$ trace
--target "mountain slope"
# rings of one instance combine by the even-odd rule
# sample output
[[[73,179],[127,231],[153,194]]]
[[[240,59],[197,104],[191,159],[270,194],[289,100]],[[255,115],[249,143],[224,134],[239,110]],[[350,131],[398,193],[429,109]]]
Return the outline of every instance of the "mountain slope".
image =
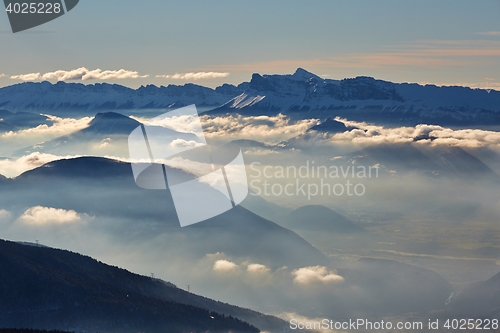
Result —
[[[299,208],[290,213],[285,217],[281,219],[281,225],[292,230],[303,230],[319,232],[348,233],[362,232],[364,229],[358,226],[343,216],[324,206],[318,205],[307,205]]]
[[[498,180],[499,176],[480,160],[460,147],[446,146],[431,146],[419,145],[411,143],[405,143],[401,144],[382,144],[370,146],[346,155],[338,162],[342,162],[347,165],[350,163],[359,163],[365,165],[374,165],[379,164],[383,169],[390,170],[403,174],[411,172],[418,172],[435,178],[440,177],[452,178],[455,177],[466,177],[472,179],[483,179]]]
[[[90,258],[66,251],[42,247],[27,246],[0,240],[0,293],[2,301],[0,305],[0,326],[7,327],[71,330],[97,330],[105,332],[163,332],[167,331],[184,332],[259,332],[259,330],[239,320],[200,308],[180,303],[177,288],[162,281],[136,275],[124,270],[106,265]],[[217,306],[217,302],[198,297],[202,303],[209,306],[213,304]],[[233,311],[259,316],[259,314],[235,307]]]
[[[43,115],[27,112],[16,112],[16,113],[5,110],[0,109],[0,132],[13,131],[25,128],[34,127],[45,124],[46,125],[50,125],[51,123],[48,119],[48,117]]]
[[[108,135],[123,134],[128,135],[132,131],[141,124],[138,121],[114,112],[105,112],[103,113],[97,113],[93,120],[90,122],[88,127],[79,131],[83,134],[85,133],[108,134]]]
[[[172,240],[169,247],[183,249],[183,254],[202,257],[209,253],[223,252],[238,257],[243,257],[275,267],[286,265],[290,267],[299,267],[311,264],[323,264],[329,260],[320,252],[296,234],[252,213],[241,207],[236,208],[190,228],[180,228],[170,192],[146,190],[139,188],[134,181],[130,164],[102,158],[84,157],[74,159],[55,161],[21,175],[11,182],[5,184],[4,190],[9,191],[12,195],[0,197],[0,203],[3,207],[20,206],[29,207],[37,205],[70,209],[102,217],[120,218],[130,222],[136,229],[138,220],[144,228],[143,232],[154,238],[160,233]],[[184,237],[189,237],[190,243],[178,241]],[[156,230],[149,227],[150,221],[154,221]],[[44,192],[44,188],[51,188],[49,196]],[[260,247],[254,247],[255,242]]]
[[[418,268],[396,263],[391,264],[389,270],[378,261],[369,266],[352,264],[346,267],[327,257],[298,235],[239,206],[221,215],[186,228],[180,228],[170,192],[147,190],[136,187],[129,164],[102,158],[87,157],[52,162],[23,174],[15,179],[0,184],[0,191],[7,194],[0,197],[0,206],[11,215],[10,230],[22,230],[23,239],[44,239],[65,248],[80,248],[105,260],[120,262],[122,266],[148,272],[154,269],[155,274],[195,286],[206,295],[232,303],[275,313],[294,312],[309,316],[321,316],[336,318],[351,318],[359,315],[374,316],[439,308],[449,295],[449,285],[441,278],[416,274]],[[80,215],[80,220],[69,223],[53,223],[30,225],[20,217],[39,206],[70,210]],[[315,281],[296,282],[296,273],[314,270],[341,274],[334,284],[316,285]],[[238,317],[262,329],[274,332],[272,324],[245,317]],[[250,266],[260,268],[260,279],[247,270]],[[217,307],[216,312],[232,314]],[[193,210],[199,207],[193,202]],[[224,265],[221,271],[217,263]],[[198,307],[200,303],[188,303]]]
[[[446,310],[444,313],[447,315],[452,315],[457,318],[461,318],[465,315],[471,318],[484,318],[499,319],[498,315],[500,314],[500,272],[487,281],[475,283],[470,285],[457,296]]]
[[[332,118],[328,118],[323,122],[310,128],[307,132],[315,131],[325,133],[330,133],[334,134],[337,133],[341,133],[354,129],[354,127],[349,127],[342,123]]]

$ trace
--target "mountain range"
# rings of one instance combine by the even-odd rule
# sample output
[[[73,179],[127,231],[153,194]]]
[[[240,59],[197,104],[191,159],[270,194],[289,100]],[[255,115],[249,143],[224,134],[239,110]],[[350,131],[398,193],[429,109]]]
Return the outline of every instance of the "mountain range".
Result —
[[[406,83],[394,83],[363,76],[338,80],[324,79],[299,67],[294,74],[282,75],[266,75],[254,74],[249,82],[244,82],[238,85],[225,84],[214,89],[193,84],[164,86],[158,87],[151,85],[133,89],[115,84],[102,83],[90,85],[59,82],[55,84],[48,82],[35,83],[31,82],[18,84],[0,89],[0,107],[12,111],[27,111],[32,110],[56,113],[71,111],[89,114],[99,110],[155,109],[176,108],[192,104],[209,109],[212,114],[237,113],[247,115],[263,114],[274,115],[281,113],[297,118],[312,117],[325,119],[337,116],[360,121],[376,121],[380,123],[414,125],[420,123],[428,123],[444,125],[500,125],[500,92],[493,90],[473,89],[459,86],[447,87]]]
[[[295,233],[238,206],[221,215],[189,227],[180,229],[170,191],[150,191],[137,187],[133,179],[130,164],[97,157],[84,157],[51,162],[17,177],[0,181],[0,190],[10,195],[0,197],[0,207],[9,211],[10,216],[20,216],[32,207],[50,207],[78,212],[82,223],[40,226],[32,230],[45,239],[62,238],[52,241],[77,243],[96,238],[84,249],[103,248],[119,249],[119,257],[128,252],[132,257],[124,262],[125,267],[131,266],[145,270],[153,264],[158,274],[178,274],[177,278],[205,286],[219,299],[235,304],[258,304],[258,310],[273,309],[279,313],[285,310],[347,319],[355,313],[372,316],[440,308],[451,292],[451,287],[441,276],[427,270],[394,262],[389,265],[385,262],[375,260],[369,265],[362,262],[344,267],[338,260],[329,258]],[[242,269],[234,265],[258,264],[276,279],[276,284],[255,289],[229,286],[239,280],[227,280],[218,287],[220,276],[206,275],[213,271],[213,263],[206,268],[195,268],[215,256],[229,259],[236,272]],[[321,286],[298,288],[293,281],[293,273],[306,267],[336,270],[346,282],[330,289],[327,284],[319,299],[317,292]],[[339,220],[338,228],[355,228],[348,220],[323,207],[329,217],[334,216]],[[134,262],[133,255],[140,255],[140,262]],[[23,222],[13,221],[12,229]],[[369,295],[370,302],[359,295]],[[100,240],[103,236],[107,239],[104,245]],[[327,220],[317,222],[326,225]]]

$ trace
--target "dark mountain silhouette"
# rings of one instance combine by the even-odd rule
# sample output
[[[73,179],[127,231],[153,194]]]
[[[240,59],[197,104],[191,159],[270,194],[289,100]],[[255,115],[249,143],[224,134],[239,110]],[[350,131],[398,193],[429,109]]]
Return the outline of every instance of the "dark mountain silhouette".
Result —
[[[88,127],[80,131],[81,134],[88,133],[113,135],[114,134],[123,134],[127,135],[141,124],[137,121],[121,114],[113,112],[105,112],[103,113],[97,113],[92,121],[90,122]]]
[[[38,126],[43,124],[50,125],[51,123],[46,116],[34,113],[26,112],[11,112],[7,110],[0,109],[0,132],[13,131],[25,128],[34,127]]]
[[[242,317],[251,320],[269,328],[286,327],[286,323],[276,318],[262,315],[256,312],[218,302],[183,291],[164,281],[138,275],[116,267],[106,265],[91,258],[67,251],[43,247],[28,246],[0,240],[0,323],[0,327],[112,332],[258,332],[260,331],[235,317]]]
[[[342,133],[346,131],[354,129],[354,127],[348,126],[350,127],[347,126],[343,123],[336,120],[332,118],[328,118],[328,119],[324,121],[318,125],[312,127],[307,131],[314,131],[332,133]]]

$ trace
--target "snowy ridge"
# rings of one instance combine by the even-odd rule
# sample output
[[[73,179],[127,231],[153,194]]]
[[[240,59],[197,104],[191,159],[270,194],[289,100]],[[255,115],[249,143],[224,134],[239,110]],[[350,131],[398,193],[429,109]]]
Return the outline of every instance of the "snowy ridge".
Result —
[[[500,113],[500,92],[462,87],[439,87],[432,85],[421,86],[423,85],[405,83],[397,84],[368,77],[359,77],[352,79],[335,80],[323,79],[311,73],[298,69],[294,75],[262,75],[254,74],[248,88],[245,93],[245,99],[235,100],[235,102],[243,102],[262,95],[266,96],[266,100],[258,105],[264,109],[277,107],[282,110],[301,109],[317,110],[344,107],[362,109],[368,107],[380,107],[394,110],[415,108],[422,109],[450,108],[476,110],[484,109]],[[233,103],[231,107],[239,109],[246,107],[238,103]]]
[[[213,89],[191,84],[180,86],[171,85],[167,87],[157,87],[152,85],[144,86],[134,90],[120,85],[106,83],[90,85],[60,82],[53,84],[48,82],[34,83],[29,82],[11,86],[0,89],[0,107],[13,111],[24,110],[28,111],[33,110],[41,111],[53,109],[108,110],[144,108],[158,108],[179,107],[195,103],[201,106],[220,106],[229,99],[234,97],[234,94],[227,95],[223,92],[218,92]]]
[[[266,96],[259,96],[261,95],[254,96],[250,96],[250,98],[247,94],[243,93],[223,105],[224,106],[230,105],[230,108],[239,109],[245,108],[246,107],[250,107],[262,101]]]
[[[243,114],[275,114],[279,112],[298,118],[310,117],[327,118],[339,116],[354,120],[415,125],[419,123],[430,123],[448,125],[468,125],[500,124],[500,92],[462,87],[442,87],[404,83],[400,84],[379,80],[369,77],[358,77],[353,79],[333,80],[321,78],[302,69],[298,69],[293,75],[264,75],[254,74],[251,81],[245,85],[246,92],[212,112],[217,113],[237,112]]]
[[[294,74],[280,75],[267,75],[253,74],[250,82],[243,82],[237,86],[226,84],[214,89],[192,84],[188,84],[181,86],[173,85],[157,87],[150,85],[134,89],[114,84],[99,84],[87,85],[61,82],[54,84],[47,82],[18,84],[0,89],[0,107],[12,111],[41,111],[53,109],[106,110],[174,108],[192,104],[213,109],[214,114],[233,112],[244,114],[273,114],[282,113],[297,117],[313,116],[323,118],[341,116],[355,120],[378,121],[390,121],[402,123],[418,123],[423,122],[456,124],[467,122],[486,124],[500,124],[500,91],[475,89],[464,87],[442,87],[404,83],[394,83],[363,76],[354,78],[339,80],[325,79],[299,68]]]

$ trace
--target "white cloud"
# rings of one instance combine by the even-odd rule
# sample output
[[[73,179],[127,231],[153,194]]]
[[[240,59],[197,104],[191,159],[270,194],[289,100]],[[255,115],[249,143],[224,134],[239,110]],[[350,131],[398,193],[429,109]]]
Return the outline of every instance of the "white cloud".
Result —
[[[168,128],[174,130],[178,132],[188,133],[192,133],[198,136],[201,136],[203,132],[202,127],[200,120],[197,116],[191,115],[183,115],[181,116],[176,116],[160,118],[154,118],[151,120],[145,120],[144,118],[130,117],[136,120],[149,126],[158,126]]]
[[[147,122],[152,118],[137,116],[132,115],[128,117],[130,117],[130,118],[135,120],[146,125],[146,121]],[[153,124],[150,126],[161,126],[159,125]]]
[[[196,80],[209,79],[222,78],[226,77],[230,75],[230,73],[224,72],[189,72],[191,73],[187,73],[179,74],[179,73],[172,75],[158,75],[155,77],[160,78],[179,80]]]
[[[14,79],[26,81],[49,80],[63,81],[78,80],[86,81],[87,80],[105,80],[128,79],[146,78],[150,75],[141,75],[136,71],[132,71],[123,69],[117,70],[104,70],[98,69],[90,70],[84,67],[68,71],[64,70],[59,70],[52,72],[48,72],[44,74],[39,73],[35,73],[16,75],[11,76],[11,79]]]
[[[45,164],[56,160],[74,158],[79,156],[57,156],[55,155],[36,152],[21,157],[17,159],[6,159],[0,160],[0,174],[9,177],[15,177],[21,174],[26,171],[34,169],[41,166]]]
[[[254,264],[249,264],[247,267],[247,272],[257,274],[259,274],[267,273],[271,270],[264,265],[256,263],[252,263]]]
[[[86,117],[78,119],[68,118],[61,118],[49,115],[45,115],[53,123],[51,126],[44,124],[36,126],[38,127],[6,132],[0,135],[0,146],[2,149],[0,153],[5,156],[15,150],[53,139],[62,136],[67,135],[87,127],[93,118],[94,117]],[[11,151],[6,152],[7,148]]]
[[[175,139],[169,144],[173,147],[178,148],[194,148],[203,146],[206,144],[201,143],[191,140],[187,141],[183,139]]]
[[[318,119],[308,119],[296,121],[292,121],[284,115],[280,114],[272,117],[268,116],[256,116],[250,117],[236,116],[216,117],[204,116],[200,117],[207,138],[216,139],[227,141],[238,139],[249,139],[269,143],[276,143],[299,135],[304,133],[311,127],[318,123]]]
[[[66,135],[88,127],[90,122],[94,117],[84,117],[79,119],[69,118],[60,118],[56,116],[48,115],[44,115],[54,124],[51,126],[45,124],[39,125],[36,127],[27,129],[23,129],[18,131],[12,131],[6,132],[1,135],[2,138],[16,137],[16,139],[27,136],[32,137],[32,136],[41,135],[55,137]]]
[[[176,116],[153,120],[141,117],[136,117],[132,116],[131,118],[150,126],[159,126],[173,129],[180,132],[193,133],[199,136],[202,132],[206,138],[213,139],[218,139],[222,141],[229,141],[239,139],[248,139],[271,143],[277,143],[304,133],[311,127],[319,123],[318,119],[308,119],[296,121],[292,121],[285,115],[280,114],[276,116],[229,116],[215,117],[203,115],[198,118],[191,116]]]
[[[500,132],[476,129],[458,129],[456,130],[436,125],[421,124],[414,127],[406,127],[386,128],[382,126],[372,125],[362,122],[351,121],[344,119],[336,118],[336,120],[342,122],[347,126],[355,127],[355,129],[331,135],[326,135],[322,133],[318,133],[314,140],[333,143],[340,142],[358,144],[406,143],[417,141],[422,144],[441,145],[449,145],[468,148],[487,147],[500,148]]]
[[[64,224],[77,222],[81,220],[80,215],[73,210],[67,210],[48,207],[39,206],[35,206],[28,209],[19,217],[18,221],[26,224],[33,225],[41,225],[60,224]]]
[[[214,271],[223,272],[233,272],[237,270],[238,269],[238,265],[236,263],[223,259],[219,260],[218,260],[214,263],[213,268]]]
[[[112,142],[112,139],[110,138],[106,138],[102,140],[101,139],[101,143],[100,141],[96,146],[97,149],[101,149],[105,148],[109,146],[110,142]]]
[[[0,73],[0,78],[6,77],[7,75],[3,73],[1,75]]]
[[[298,284],[304,284],[304,285],[321,283],[325,284],[334,283],[339,283],[344,281],[344,278],[341,276],[336,274],[336,271],[330,270],[323,266],[312,266],[308,267],[305,267],[292,271],[292,275],[294,276],[294,282]]]
[[[252,148],[245,150],[245,155],[251,155],[262,156],[275,154],[279,154],[279,152],[275,150],[271,149]]]
[[[9,78],[19,80],[26,81],[33,81],[40,80],[41,76],[40,77],[40,73],[28,73],[30,74],[26,74],[14,75]]]

